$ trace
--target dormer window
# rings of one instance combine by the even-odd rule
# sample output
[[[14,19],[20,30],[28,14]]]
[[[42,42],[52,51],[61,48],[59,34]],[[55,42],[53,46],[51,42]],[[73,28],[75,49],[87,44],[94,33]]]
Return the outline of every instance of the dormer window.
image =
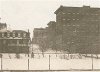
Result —
[[[20,37],[20,33],[18,33],[18,37]]]
[[[26,37],[26,33],[25,34],[24,32],[23,37]]]
[[[13,37],[15,37],[15,33],[13,33]]]
[[[4,37],[4,33],[2,33],[2,37]]]
[[[7,33],[7,37],[10,37],[10,33]]]

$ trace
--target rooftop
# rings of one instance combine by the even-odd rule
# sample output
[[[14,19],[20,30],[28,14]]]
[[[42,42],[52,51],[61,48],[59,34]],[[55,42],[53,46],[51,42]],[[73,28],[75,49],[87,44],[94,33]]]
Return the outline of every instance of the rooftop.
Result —
[[[83,5],[85,6],[81,7],[70,7],[61,5],[54,13],[56,14],[60,11],[64,10],[68,10],[72,9],[70,10],[75,9],[91,9],[100,10],[100,8],[92,7]]]

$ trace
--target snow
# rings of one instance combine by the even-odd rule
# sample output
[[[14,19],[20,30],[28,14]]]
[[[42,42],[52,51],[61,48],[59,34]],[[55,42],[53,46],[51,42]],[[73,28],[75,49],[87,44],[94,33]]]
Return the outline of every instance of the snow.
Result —
[[[42,53],[37,53],[39,54],[34,54],[34,59],[33,57],[32,59],[30,54],[29,56],[31,57],[28,57],[28,55],[26,54],[20,54],[20,59],[18,59],[16,58],[16,54],[3,54],[2,63],[2,70],[28,70],[28,58],[29,60],[29,70],[49,70],[50,67],[50,70],[61,70],[76,69],[92,69],[92,59],[90,57],[86,57],[78,54],[55,54],[57,53],[53,54],[49,54],[51,53],[45,54],[44,53],[44,57]],[[96,69],[100,69],[100,59],[93,58],[93,68]],[[0,60],[0,67],[1,65],[1,58]],[[100,55],[99,56],[100,58]]]

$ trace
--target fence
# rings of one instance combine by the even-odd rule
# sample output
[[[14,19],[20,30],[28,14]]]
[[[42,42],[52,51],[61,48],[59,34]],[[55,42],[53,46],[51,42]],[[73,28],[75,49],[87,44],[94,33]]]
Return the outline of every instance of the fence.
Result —
[[[88,55],[84,54],[67,54],[55,53],[57,54],[45,53],[46,54],[42,53],[35,53],[33,54],[28,54],[30,55],[24,54],[18,54],[20,55],[12,54],[3,54],[0,60],[1,71],[2,70],[76,70],[74,69],[83,70],[95,70],[100,69],[100,61],[99,57],[100,55],[95,55],[91,54],[93,55],[89,54]]]

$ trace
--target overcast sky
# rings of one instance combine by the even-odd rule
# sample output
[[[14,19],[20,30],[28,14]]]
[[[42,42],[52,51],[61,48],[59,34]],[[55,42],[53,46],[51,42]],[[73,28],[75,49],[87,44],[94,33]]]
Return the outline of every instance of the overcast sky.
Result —
[[[70,6],[77,6],[75,7],[79,6],[78,7],[85,5],[93,7],[100,7],[100,0],[0,0],[0,15],[1,19],[0,22],[4,22],[8,24],[9,27],[10,25],[10,28],[15,29],[21,29],[19,30],[23,29],[25,30],[29,29],[31,33],[32,36],[32,33],[33,29],[39,27],[37,28],[42,27],[46,27],[48,22],[54,20],[55,22],[56,18],[54,12],[56,10],[61,6],[59,5]]]

